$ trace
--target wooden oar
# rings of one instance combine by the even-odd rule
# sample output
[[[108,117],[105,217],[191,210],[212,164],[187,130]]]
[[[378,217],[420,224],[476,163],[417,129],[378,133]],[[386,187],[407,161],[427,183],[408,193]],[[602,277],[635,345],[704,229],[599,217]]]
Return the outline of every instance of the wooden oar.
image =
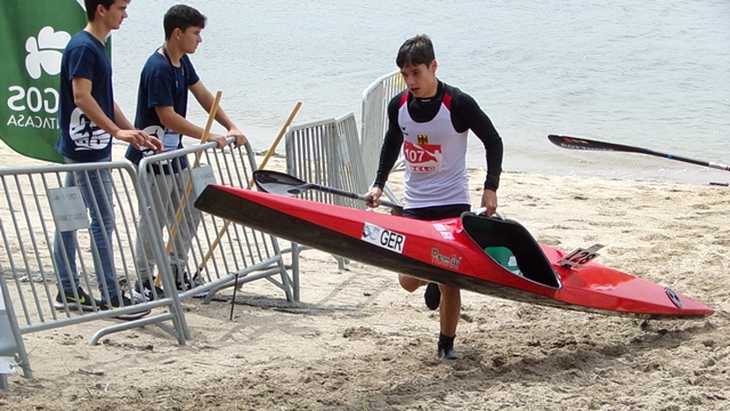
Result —
[[[301,108],[303,102],[297,102],[295,105],[286,121],[273,141],[264,158],[260,165],[256,168],[259,170],[263,169],[267,165],[268,161],[273,155],[279,143],[291,124],[294,120]],[[196,272],[201,272],[207,262],[212,256],[215,250],[218,246],[223,236],[231,223],[232,222],[226,219],[224,225],[218,233],[213,243],[201,262],[196,269]],[[249,190],[253,185],[254,181],[252,176],[248,183]]]
[[[168,242],[165,249],[168,256],[172,249],[175,236],[177,233],[177,228],[182,218],[183,210],[187,203],[187,200],[192,191],[192,178],[187,183],[183,198],[175,214],[175,222],[171,228]],[[208,142],[210,135],[210,130],[217,114],[222,95],[222,91],[217,91],[214,100],[210,109],[208,118],[206,123],[205,128],[200,140],[203,145]],[[193,168],[199,167],[200,157],[202,156],[202,152],[198,152],[197,151]],[[160,287],[161,283],[161,279],[158,275],[155,280],[155,286]]]
[[[261,163],[257,168],[257,170],[261,170],[265,168],[269,160],[273,155],[279,143],[283,137],[286,131],[291,124],[301,108],[303,102],[297,102],[289,116],[270,147]],[[247,184],[249,189],[253,186],[254,182],[253,175]]]

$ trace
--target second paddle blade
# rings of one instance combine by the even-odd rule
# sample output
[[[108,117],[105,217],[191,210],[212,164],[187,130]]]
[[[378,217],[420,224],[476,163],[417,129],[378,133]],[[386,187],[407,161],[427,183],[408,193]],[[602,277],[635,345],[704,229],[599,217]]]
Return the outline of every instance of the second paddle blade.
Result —
[[[305,181],[284,173],[267,170],[258,170],[253,173],[255,183],[259,190],[264,192],[289,196],[293,196],[299,193],[297,189],[307,185]]]

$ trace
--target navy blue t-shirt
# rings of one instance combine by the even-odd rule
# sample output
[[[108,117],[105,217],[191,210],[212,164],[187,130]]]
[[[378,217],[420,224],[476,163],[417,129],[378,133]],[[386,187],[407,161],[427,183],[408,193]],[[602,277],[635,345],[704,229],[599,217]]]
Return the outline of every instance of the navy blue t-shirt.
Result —
[[[81,31],[73,36],[64,50],[61,66],[59,96],[59,119],[60,135],[56,145],[57,151],[64,156],[80,162],[90,162],[103,160],[111,157],[111,135],[91,121],[74,102],[72,83],[73,78],[85,78],[92,82],[92,95],[103,111],[110,119],[114,119],[114,101],[112,87],[112,71],[111,62],[104,45],[91,34],[85,31]]]
[[[180,67],[174,67],[168,57],[156,50],[148,59],[142,71],[138,93],[135,127],[157,137],[163,144],[163,150],[167,151],[182,148],[182,135],[177,131],[164,128],[154,107],[161,107],[172,106],[175,112],[183,117],[187,116],[188,88],[198,82],[199,78],[187,54],[182,57]],[[143,156],[154,154],[152,150],[139,151],[130,145],[125,157],[137,165]],[[183,158],[180,163],[183,168],[187,166],[187,161]]]

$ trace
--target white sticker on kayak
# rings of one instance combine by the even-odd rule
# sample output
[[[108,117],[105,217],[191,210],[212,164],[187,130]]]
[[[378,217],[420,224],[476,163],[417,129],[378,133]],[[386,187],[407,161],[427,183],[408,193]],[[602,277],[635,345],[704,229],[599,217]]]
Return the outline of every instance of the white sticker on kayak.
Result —
[[[364,223],[362,234],[362,240],[371,244],[402,254],[407,237],[402,234],[368,223]]]
[[[453,234],[447,226],[443,224],[439,223],[436,223],[432,225],[439,234],[440,234],[443,239],[448,240],[454,240],[454,238]]]

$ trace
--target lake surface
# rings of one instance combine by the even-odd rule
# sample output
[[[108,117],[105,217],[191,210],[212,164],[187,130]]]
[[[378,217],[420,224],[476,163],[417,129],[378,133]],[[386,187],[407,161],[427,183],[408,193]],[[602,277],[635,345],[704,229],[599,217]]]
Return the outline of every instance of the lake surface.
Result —
[[[359,117],[361,92],[376,78],[395,69],[394,57],[400,44],[415,33],[428,33],[434,41],[441,79],[473,95],[492,120],[505,142],[505,170],[515,171],[665,180],[700,183],[730,180],[730,173],[640,155],[569,151],[552,146],[545,136],[552,133],[573,135],[644,147],[703,160],[730,163],[730,4],[727,0],[639,2],[626,0],[604,1],[425,1],[413,2],[368,1],[253,1],[193,0],[186,2],[209,17],[199,50],[191,58],[208,89],[223,91],[223,107],[247,134],[257,150],[267,148],[297,99],[305,102],[297,122],[340,116],[352,111]],[[175,1],[134,0],[129,7],[129,18],[113,36],[113,53],[117,99],[130,117],[134,111],[139,73],[148,55],[163,42],[162,15]],[[473,137],[469,151],[469,166],[484,167],[483,149],[479,140]],[[207,116],[195,103],[188,116],[200,125]]]

